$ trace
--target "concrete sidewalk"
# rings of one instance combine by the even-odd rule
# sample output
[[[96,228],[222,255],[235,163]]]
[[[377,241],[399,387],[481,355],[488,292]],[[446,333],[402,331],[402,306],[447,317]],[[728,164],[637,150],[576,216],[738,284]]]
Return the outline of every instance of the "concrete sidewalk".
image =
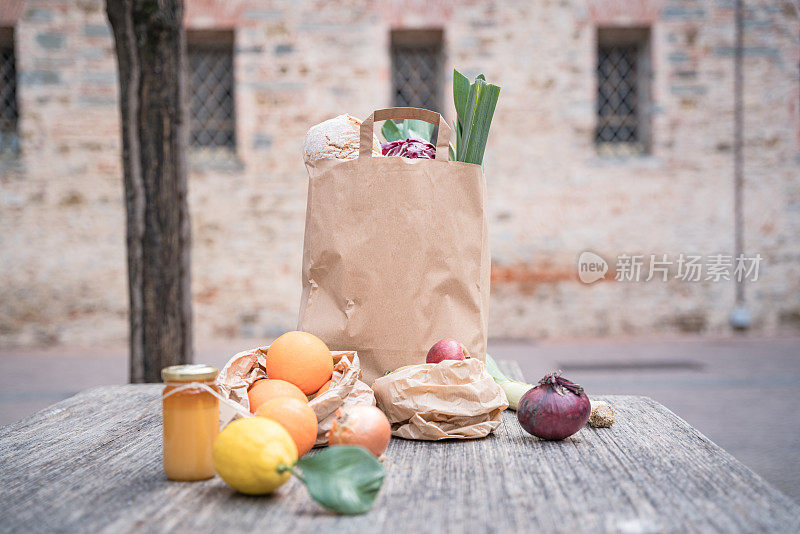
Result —
[[[690,338],[686,339],[646,339],[525,342],[495,340],[490,342],[489,351],[496,359],[514,359],[519,362],[528,380],[534,382],[549,370],[562,369],[565,376],[583,385],[589,394],[636,394],[650,396],[666,406],[795,500],[800,502],[800,411],[797,407],[800,394],[800,338]],[[119,346],[102,348],[0,349],[0,425],[13,422],[88,387],[127,382],[127,348]],[[195,361],[222,366],[235,352],[268,343],[269,340],[236,339],[199,344]]]

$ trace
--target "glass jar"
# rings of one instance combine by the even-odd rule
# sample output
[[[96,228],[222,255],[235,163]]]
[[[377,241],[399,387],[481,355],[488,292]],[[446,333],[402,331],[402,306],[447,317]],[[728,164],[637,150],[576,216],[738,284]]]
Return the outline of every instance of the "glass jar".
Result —
[[[169,394],[173,390],[192,382],[201,383],[218,392],[215,380],[219,371],[212,366],[200,364],[191,364],[166,367],[161,373],[165,386],[162,395],[163,433],[163,468],[168,479],[179,481],[193,481],[211,478],[215,473],[212,456],[212,447],[219,430],[219,399],[203,388],[192,387]]]

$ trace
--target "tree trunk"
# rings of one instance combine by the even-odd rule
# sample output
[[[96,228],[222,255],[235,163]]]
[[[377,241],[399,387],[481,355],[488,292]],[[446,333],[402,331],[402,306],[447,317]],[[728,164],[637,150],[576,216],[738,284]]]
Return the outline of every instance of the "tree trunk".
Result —
[[[164,366],[192,362],[192,330],[189,262],[190,241],[185,152],[185,77],[186,49],[182,0],[107,0],[106,9],[113,30],[119,69],[123,159],[127,229],[127,246],[130,308],[130,382],[155,382],[160,380],[160,371]]]

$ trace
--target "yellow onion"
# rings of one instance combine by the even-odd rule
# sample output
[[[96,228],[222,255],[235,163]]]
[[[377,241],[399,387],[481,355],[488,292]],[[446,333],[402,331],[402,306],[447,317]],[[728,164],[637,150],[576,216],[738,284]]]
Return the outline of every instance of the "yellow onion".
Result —
[[[364,447],[374,455],[379,458],[388,446],[391,436],[391,427],[388,420],[382,411],[375,406],[367,405],[356,405],[340,408],[337,412],[336,417],[328,434],[329,445],[355,445]]]

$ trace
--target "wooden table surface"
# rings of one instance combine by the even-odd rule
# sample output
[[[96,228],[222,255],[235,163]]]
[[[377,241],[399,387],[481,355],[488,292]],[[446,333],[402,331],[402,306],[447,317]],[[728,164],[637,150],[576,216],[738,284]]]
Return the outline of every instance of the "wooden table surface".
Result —
[[[617,423],[610,429],[585,428],[571,438],[560,442],[542,441],[523,433],[513,412],[504,412],[502,426],[489,438],[468,441],[420,442],[393,439],[383,461],[388,475],[370,513],[360,516],[338,517],[318,507],[298,481],[292,479],[272,497],[249,497],[235,493],[218,478],[196,483],[169,482],[164,476],[161,463],[160,385],[106,386],[85,391],[15,424],[0,427],[0,532],[233,532],[258,530],[268,532],[574,532],[800,532],[800,507],[663,406],[646,397],[622,396],[596,397],[611,402],[617,410]]]

